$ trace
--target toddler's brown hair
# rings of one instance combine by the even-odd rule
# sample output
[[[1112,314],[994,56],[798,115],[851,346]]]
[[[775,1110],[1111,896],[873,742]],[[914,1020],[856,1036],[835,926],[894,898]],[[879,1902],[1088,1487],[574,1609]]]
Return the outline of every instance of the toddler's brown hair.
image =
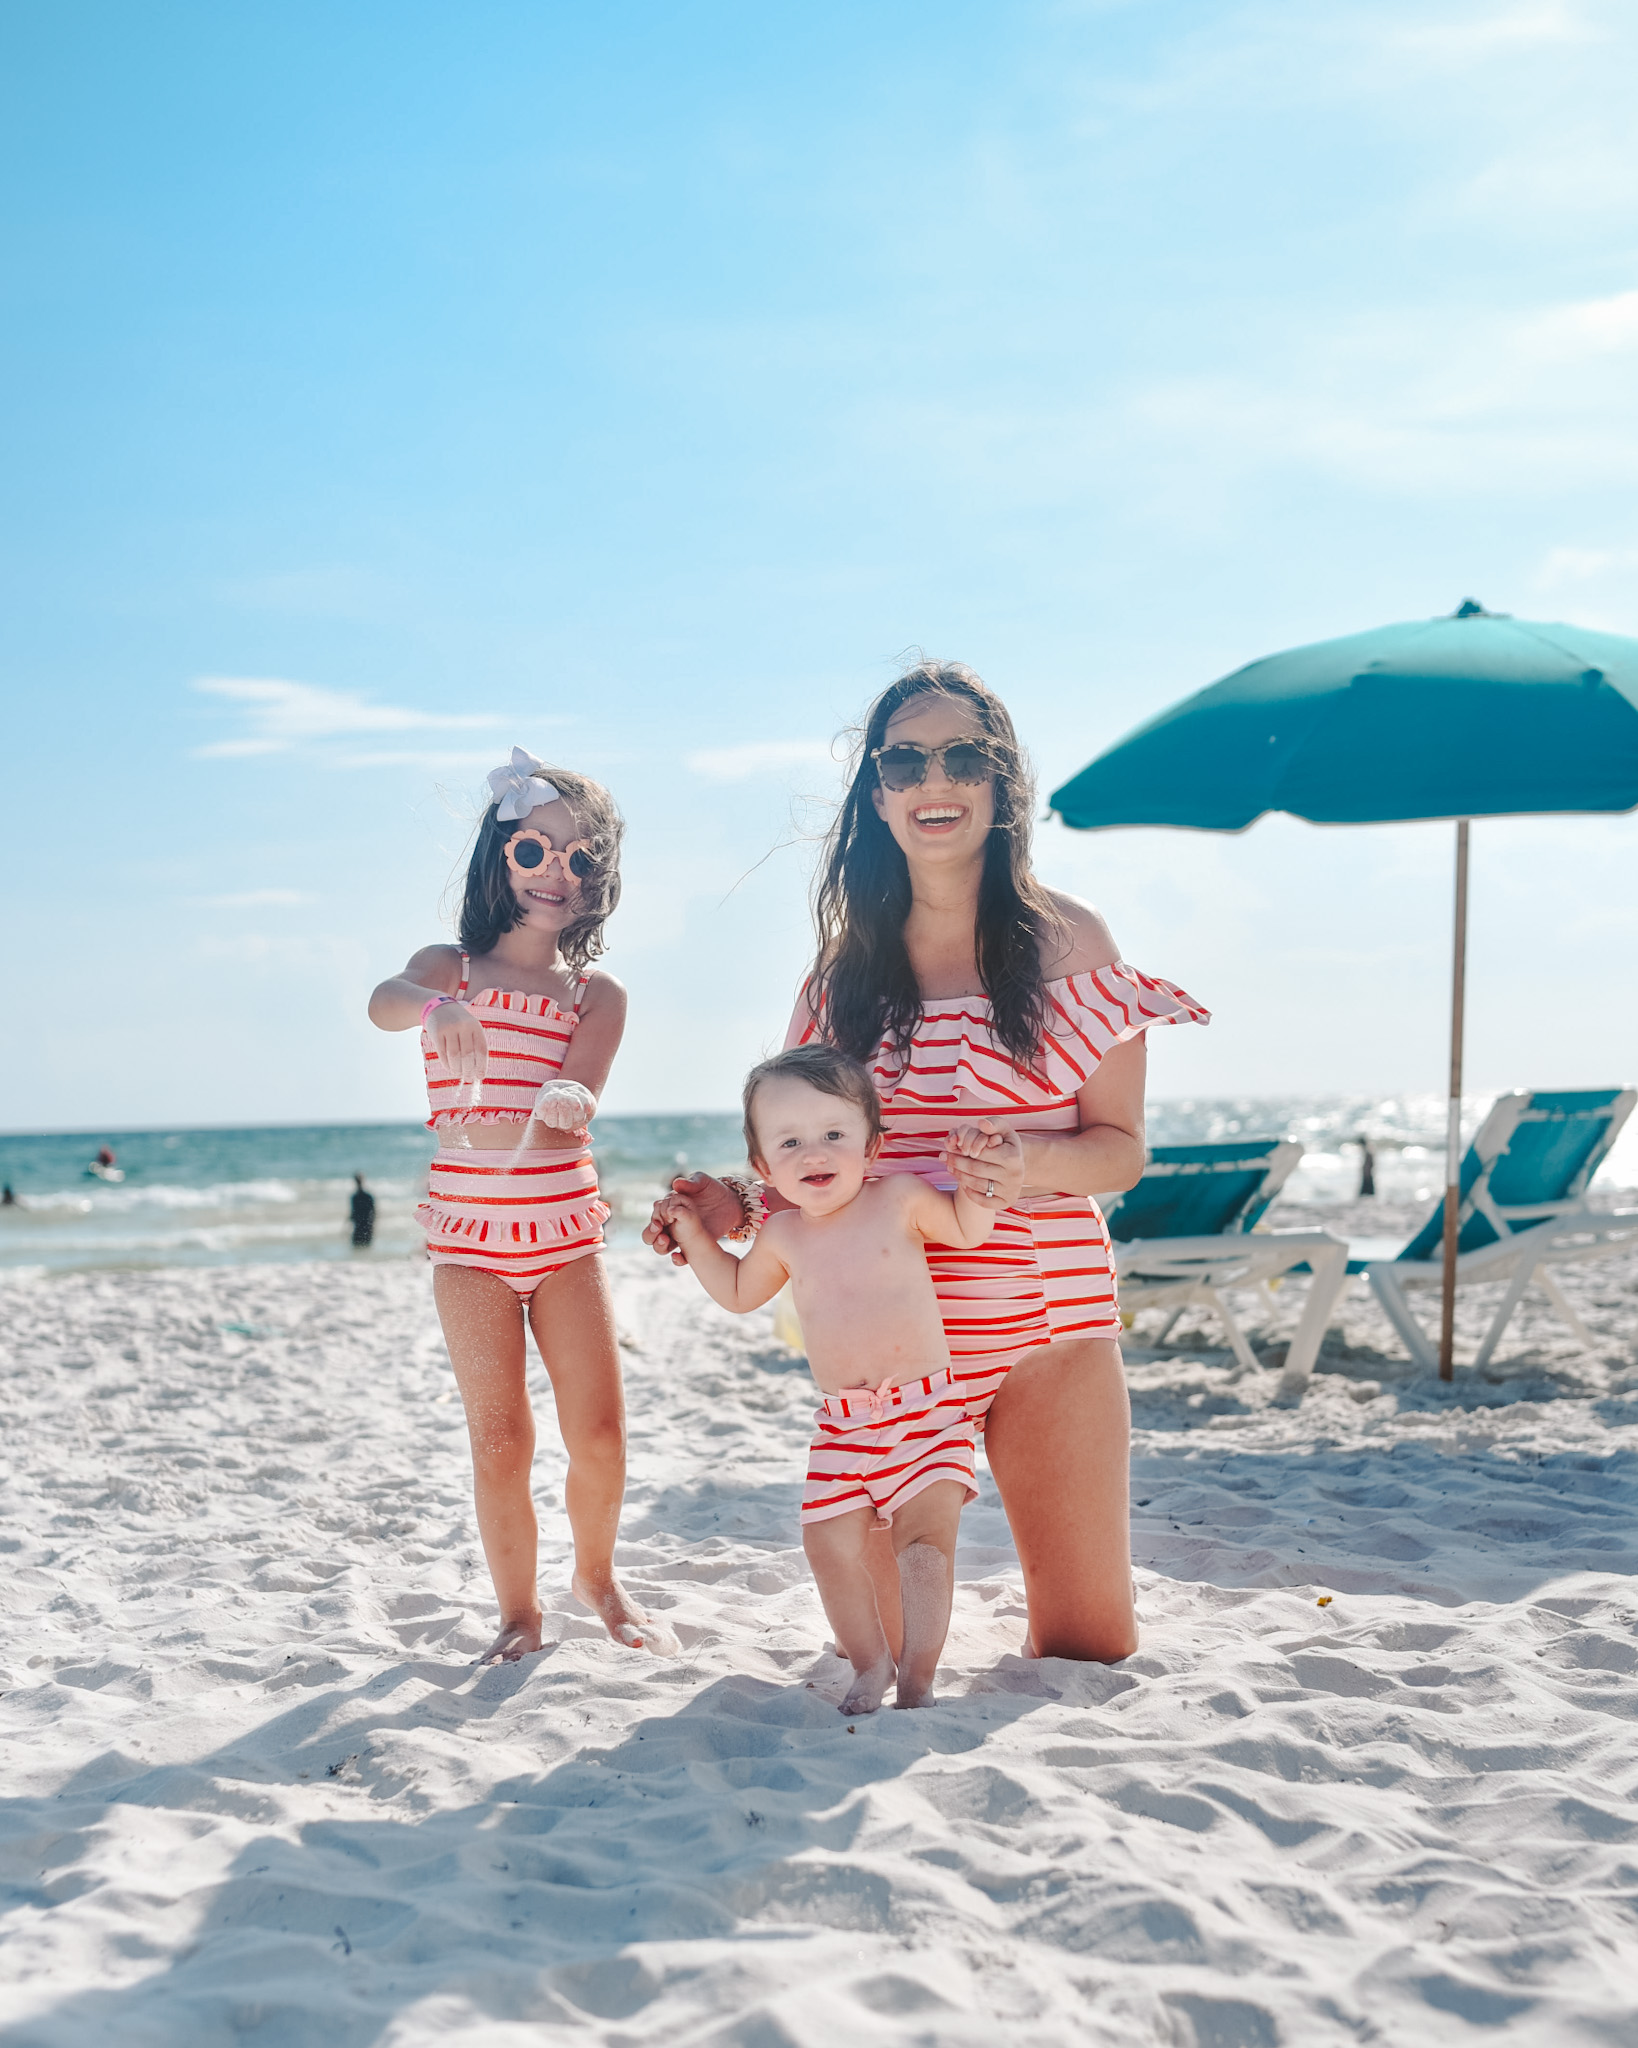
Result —
[[[744,1135],[749,1159],[761,1157],[754,1121],[754,1103],[757,1090],[769,1080],[790,1078],[801,1081],[823,1093],[852,1103],[864,1113],[872,1140],[885,1135],[880,1103],[871,1075],[862,1063],[826,1044],[811,1044],[792,1048],[759,1064],[747,1075],[743,1092]]]

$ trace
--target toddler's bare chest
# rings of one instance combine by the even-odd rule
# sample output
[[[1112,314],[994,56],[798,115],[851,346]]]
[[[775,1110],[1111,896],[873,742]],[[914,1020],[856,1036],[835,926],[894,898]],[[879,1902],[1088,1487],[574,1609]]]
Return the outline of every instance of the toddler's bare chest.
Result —
[[[799,1288],[811,1288],[844,1297],[872,1298],[927,1277],[925,1257],[920,1241],[907,1232],[863,1229],[844,1233],[836,1231],[798,1248],[794,1277]]]

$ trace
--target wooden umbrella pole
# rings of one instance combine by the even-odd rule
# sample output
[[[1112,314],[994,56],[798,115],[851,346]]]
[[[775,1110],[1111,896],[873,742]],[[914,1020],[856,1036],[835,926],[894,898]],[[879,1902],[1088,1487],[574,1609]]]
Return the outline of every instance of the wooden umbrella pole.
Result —
[[[1454,1331],[1460,1200],[1461,1126],[1469,835],[1469,819],[1457,819],[1450,1070],[1446,1154],[1446,1181],[1443,1222],[1443,1278],[1439,1364],[1440,1379],[1449,1382],[1454,1377]]]

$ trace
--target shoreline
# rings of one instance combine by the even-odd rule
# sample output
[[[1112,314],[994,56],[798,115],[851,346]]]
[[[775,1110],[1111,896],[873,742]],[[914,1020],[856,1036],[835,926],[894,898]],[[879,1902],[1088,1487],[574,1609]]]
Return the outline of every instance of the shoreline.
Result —
[[[116,1185],[87,1175],[88,1140],[71,1134],[0,1142],[0,1177],[16,1188],[17,1205],[0,1209],[0,1272],[95,1270],[155,1272],[178,1266],[351,1263],[349,1204],[354,1174],[362,1172],[377,1201],[375,1246],[362,1258],[419,1257],[424,1240],[416,1216],[434,1143],[420,1123],[247,1127],[121,1135],[115,1149],[123,1177]],[[1357,1098],[1181,1099],[1150,1104],[1149,1136],[1156,1145],[1293,1129],[1306,1148],[1269,1220],[1339,1225],[1359,1183],[1358,1153],[1344,1135],[1356,1126]],[[603,1198],[611,1205],[610,1241],[617,1246],[635,1242],[653,1199],[676,1170],[722,1170],[743,1165],[738,1116],[600,1117],[593,1145]],[[1352,1228],[1380,1242],[1402,1227],[1407,1205],[1419,1205],[1418,1225],[1437,1201],[1442,1160],[1428,1133],[1419,1133],[1420,1104],[1393,1102],[1377,1105],[1409,1121],[1398,1136],[1378,1135],[1376,1209]],[[1638,1188],[1638,1119],[1595,1181],[1594,1201],[1627,1205],[1626,1190]]]

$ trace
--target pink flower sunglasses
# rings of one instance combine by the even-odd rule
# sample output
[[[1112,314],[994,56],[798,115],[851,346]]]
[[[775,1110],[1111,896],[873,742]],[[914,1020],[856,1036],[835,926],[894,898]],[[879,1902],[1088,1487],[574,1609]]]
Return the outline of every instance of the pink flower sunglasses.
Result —
[[[597,865],[592,850],[592,843],[584,839],[571,840],[561,849],[555,848],[551,838],[532,828],[523,828],[508,837],[504,844],[505,859],[512,872],[521,879],[541,880],[554,862],[558,865],[563,881],[582,880],[594,873]]]

